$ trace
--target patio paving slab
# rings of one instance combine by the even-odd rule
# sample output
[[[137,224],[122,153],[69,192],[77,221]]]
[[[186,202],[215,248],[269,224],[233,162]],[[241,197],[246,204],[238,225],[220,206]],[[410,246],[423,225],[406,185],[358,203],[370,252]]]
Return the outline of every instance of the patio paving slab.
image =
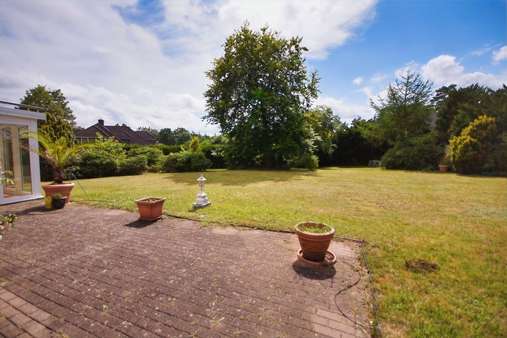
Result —
[[[333,241],[330,249],[338,256],[336,266],[316,272],[308,270],[295,263],[299,244],[294,234],[215,226],[203,226],[199,222],[174,218],[165,218],[153,223],[139,222],[137,214],[122,210],[104,209],[73,203],[61,210],[45,211],[41,206],[41,200],[0,207],[0,213],[13,212],[19,215],[15,227],[6,233],[0,243],[0,336],[11,337],[301,337],[368,337],[369,297],[366,272],[358,260],[359,244],[347,241]]]

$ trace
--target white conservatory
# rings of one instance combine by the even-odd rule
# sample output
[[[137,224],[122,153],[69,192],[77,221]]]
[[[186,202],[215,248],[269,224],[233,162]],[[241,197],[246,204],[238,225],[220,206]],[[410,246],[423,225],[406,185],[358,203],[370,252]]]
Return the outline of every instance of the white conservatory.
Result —
[[[38,120],[45,120],[45,115],[41,113],[19,109],[14,109],[5,105],[6,102],[0,102],[0,177],[2,178],[0,183],[0,205],[40,198],[42,198],[39,160],[39,156],[34,150],[38,149],[38,141],[29,135],[35,135],[37,131],[37,124]]]

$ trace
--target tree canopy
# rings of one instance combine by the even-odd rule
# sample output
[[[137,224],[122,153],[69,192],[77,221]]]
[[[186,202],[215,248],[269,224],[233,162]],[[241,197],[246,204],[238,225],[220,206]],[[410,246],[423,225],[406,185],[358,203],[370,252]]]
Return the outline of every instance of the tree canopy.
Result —
[[[388,87],[386,98],[379,98],[377,103],[372,101],[372,106],[375,110],[379,137],[391,144],[402,141],[414,136],[420,135],[429,131],[430,127],[430,118],[433,111],[430,103],[432,92],[432,83],[428,81],[423,80],[419,74],[408,72],[399,77]]]
[[[158,136],[158,141],[163,144],[168,145],[181,145],[191,140],[193,134],[184,128],[177,128],[173,130],[169,128],[164,128],[159,131]]]
[[[213,68],[206,73],[211,82],[205,94],[206,100],[206,114],[204,118],[208,122],[219,125],[222,131],[229,139],[231,161],[240,166],[260,165],[266,167],[278,167],[286,165],[287,161],[305,151],[305,123],[304,114],[310,106],[313,99],[317,97],[318,78],[316,73],[308,73],[303,55],[306,50],[300,37],[282,38],[279,33],[271,31],[266,27],[256,32],[246,24],[226,39],[224,47],[224,55],[214,60]]]
[[[336,134],[343,126],[338,116],[334,115],[332,109],[327,106],[320,105],[305,112],[305,122],[307,127],[308,139],[313,151],[319,157],[320,163],[325,165],[331,163],[331,157],[337,145],[333,143],[335,139]]]
[[[158,138],[159,131],[157,129],[149,127],[138,127],[137,130],[140,131],[145,132],[149,134],[155,138]]]
[[[66,98],[60,89],[52,90],[42,85],[37,85],[37,86],[26,91],[25,95],[21,100],[21,104],[36,106],[45,109],[46,121],[41,122],[39,128],[46,136],[49,139],[55,141],[63,138],[69,142],[73,139],[73,129],[75,118]]]
[[[437,114],[435,128],[437,133],[439,144],[447,144],[450,137],[459,135],[460,131],[481,114],[482,106],[487,101],[491,91],[489,88],[476,84],[461,88],[454,84],[448,86],[444,86],[436,90],[433,100]]]

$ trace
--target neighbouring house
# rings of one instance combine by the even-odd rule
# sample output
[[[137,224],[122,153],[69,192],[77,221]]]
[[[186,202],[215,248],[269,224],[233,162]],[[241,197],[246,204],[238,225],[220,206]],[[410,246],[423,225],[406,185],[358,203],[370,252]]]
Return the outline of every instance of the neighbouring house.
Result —
[[[75,129],[75,138],[76,142],[81,143],[94,142],[99,135],[106,138],[113,138],[122,143],[130,144],[147,145],[154,144],[157,142],[155,137],[147,132],[143,131],[135,131],[125,124],[107,125],[104,124],[104,120],[99,119],[97,123],[85,129]]]
[[[32,111],[23,110],[24,106],[7,102],[0,101],[0,205],[40,198],[42,197],[39,159],[37,151],[38,147],[38,143],[35,136],[29,136],[37,134],[37,124],[38,120],[45,120],[45,114]]]

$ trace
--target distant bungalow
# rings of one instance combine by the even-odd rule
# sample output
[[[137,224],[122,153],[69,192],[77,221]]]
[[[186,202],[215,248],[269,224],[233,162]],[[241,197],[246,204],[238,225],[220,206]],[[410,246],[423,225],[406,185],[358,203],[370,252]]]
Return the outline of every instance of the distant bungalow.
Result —
[[[99,119],[97,123],[85,129],[75,129],[75,140],[79,143],[83,143],[94,142],[97,138],[97,134],[107,138],[113,138],[122,143],[131,144],[148,145],[157,143],[156,138],[147,132],[143,131],[135,131],[125,124],[119,125],[120,124],[112,125],[104,125],[104,120]]]

